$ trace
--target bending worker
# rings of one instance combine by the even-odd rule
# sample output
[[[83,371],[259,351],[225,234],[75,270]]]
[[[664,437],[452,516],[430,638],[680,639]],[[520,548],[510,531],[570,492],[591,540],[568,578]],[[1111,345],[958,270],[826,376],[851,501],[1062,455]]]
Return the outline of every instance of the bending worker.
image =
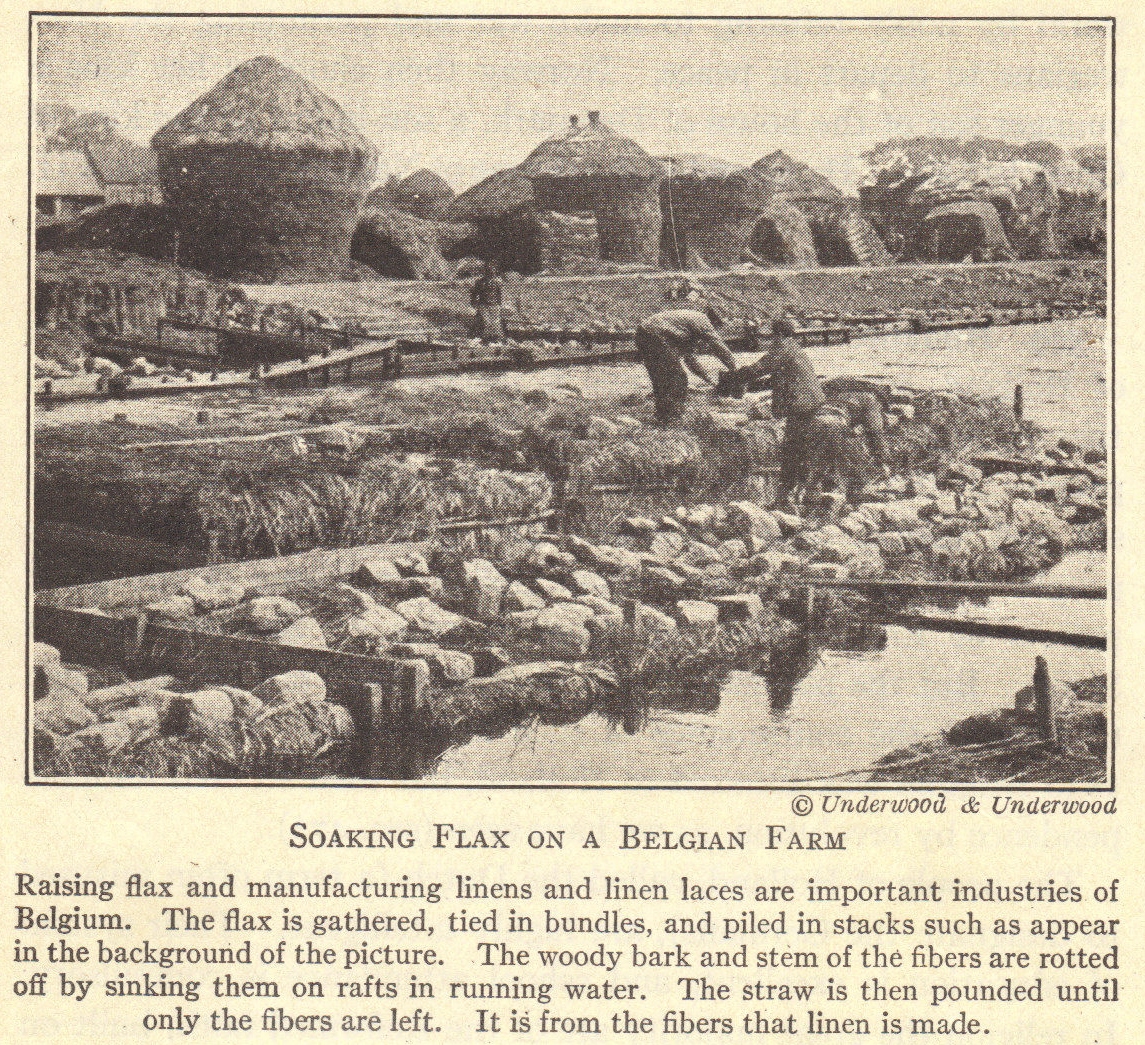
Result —
[[[824,383],[824,390],[830,403],[841,407],[847,411],[851,425],[862,432],[872,460],[886,478],[890,473],[890,456],[886,436],[885,414],[887,405],[885,388],[859,378],[838,377]]]
[[[657,421],[661,425],[671,424],[682,416],[688,389],[688,380],[685,366],[709,385],[716,384],[696,356],[700,354],[713,354],[733,373],[736,369],[734,358],[717,331],[723,320],[713,311],[702,312],[691,308],[677,308],[662,311],[644,320],[635,331],[635,344],[639,356],[646,366],[653,388]]]

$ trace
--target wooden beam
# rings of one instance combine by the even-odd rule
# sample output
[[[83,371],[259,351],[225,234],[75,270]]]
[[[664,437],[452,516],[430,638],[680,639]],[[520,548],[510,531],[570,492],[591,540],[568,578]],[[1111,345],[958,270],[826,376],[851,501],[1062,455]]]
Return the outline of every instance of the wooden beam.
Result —
[[[1069,584],[1021,584],[998,582],[896,580],[892,579],[822,578],[792,577],[766,581],[760,586],[770,590],[797,587],[812,583],[817,588],[863,591],[872,594],[882,593],[963,595],[977,597],[1005,596],[1009,597],[1090,600],[1105,600],[1108,596],[1107,587]]]
[[[293,429],[286,429],[267,432],[175,440],[148,441],[123,444],[120,448],[135,450],[200,446],[271,441],[278,438],[287,438],[297,435],[317,435],[337,429],[346,429],[365,434],[386,434],[394,426],[364,426],[351,423],[340,425],[333,424]]]
[[[973,620],[904,614],[885,617],[884,623],[900,625],[912,630],[922,630],[985,637],[1048,643],[1103,651],[1107,649],[1107,640],[1105,636],[1068,632],[1062,630],[1030,627]]]
[[[391,543],[351,548],[321,549],[280,557],[214,565],[163,573],[122,578],[66,588],[45,590],[36,594],[36,608],[45,607],[104,609],[141,606],[170,597],[192,580],[202,577],[211,582],[242,584],[269,593],[287,590],[300,584],[316,584],[352,573],[365,562],[375,559],[394,559],[413,552],[425,553],[427,546],[425,542]]]

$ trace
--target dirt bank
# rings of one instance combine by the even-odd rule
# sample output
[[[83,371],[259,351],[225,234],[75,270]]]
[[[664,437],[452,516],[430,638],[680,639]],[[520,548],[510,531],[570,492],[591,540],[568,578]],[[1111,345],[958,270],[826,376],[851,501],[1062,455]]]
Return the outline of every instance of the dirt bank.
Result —
[[[1015,708],[978,715],[960,721],[940,735],[889,753],[873,767],[870,781],[879,782],[1022,783],[1100,783],[1106,780],[1107,723],[1107,678],[1103,675],[1071,683],[1064,688],[1065,704],[1058,718],[1059,743],[1054,747],[1041,740],[1033,710],[1025,704],[1024,691],[1018,694]]]
[[[686,274],[687,278],[701,285],[707,297],[732,317],[773,315],[786,311],[852,314],[867,312],[897,314],[905,310],[923,311],[1030,307],[1064,301],[1081,306],[1105,306],[1105,264],[1095,260],[966,265],[895,266],[884,268],[834,268]],[[509,317],[529,324],[582,327],[592,324],[630,327],[662,305],[668,292],[685,274],[659,272],[589,277],[532,276],[507,279],[505,299]],[[337,318],[357,317],[383,324],[394,310],[420,318],[443,331],[467,330],[473,314],[468,302],[468,286],[460,283],[396,282],[297,285],[286,288],[249,286],[244,288],[255,299],[267,302],[283,300],[284,294],[301,306],[319,309]]]
[[[592,324],[629,327],[661,306],[667,293],[685,277],[701,285],[709,299],[733,317],[773,315],[783,311],[853,314],[864,312],[897,315],[905,311],[1027,308],[1056,302],[1078,307],[1104,307],[1106,296],[1105,262],[1095,259],[972,265],[936,265],[692,273],[654,272],[591,277],[555,276],[506,277],[505,302],[510,320],[548,325],[582,327]],[[289,302],[326,313],[340,323],[353,319],[381,331],[392,328],[404,332],[419,328],[447,333],[467,332],[473,320],[468,283],[380,280],[316,284],[244,286],[249,297],[264,304]],[[174,286],[182,271],[171,264],[103,251],[42,251],[37,254],[37,278],[115,285]],[[210,282],[190,273],[191,290]]]

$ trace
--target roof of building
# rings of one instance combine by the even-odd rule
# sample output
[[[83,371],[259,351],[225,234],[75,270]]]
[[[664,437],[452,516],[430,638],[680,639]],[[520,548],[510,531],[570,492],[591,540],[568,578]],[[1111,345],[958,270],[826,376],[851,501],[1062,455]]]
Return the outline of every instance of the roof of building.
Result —
[[[158,152],[205,146],[245,145],[268,151],[314,150],[323,152],[376,154],[376,148],[355,128],[339,105],[290,68],[265,55],[244,62],[156,133],[151,144]]]
[[[569,129],[541,143],[520,166],[520,173],[530,179],[626,178],[658,181],[664,174],[663,165],[632,140],[621,135],[600,121],[598,112],[591,112],[587,123],[581,124],[576,116],[571,117]]]
[[[422,168],[412,173],[401,180],[397,186],[398,193],[405,196],[415,196],[430,200],[452,200],[456,195],[453,189],[442,176],[431,170]]]
[[[534,202],[533,184],[515,168],[510,168],[495,173],[458,195],[447,208],[447,215],[456,220],[476,220],[500,218]]]
[[[813,199],[837,200],[843,198],[843,193],[831,181],[808,165],[791,157],[780,149],[755,162],[752,168],[768,180],[774,193],[790,200]]]
[[[692,178],[696,179],[717,178],[725,178],[744,169],[743,165],[702,154],[679,154],[657,157],[671,176],[679,179]]]
[[[50,151],[38,153],[36,159],[35,183],[37,196],[103,197],[104,191],[98,182],[88,157],[80,150],[67,151]]]
[[[1024,199],[1023,207],[1027,207],[1037,204],[1042,207],[1056,205],[1056,192],[1044,168],[1037,164],[1025,161],[996,161],[970,164],[957,162],[940,165],[929,177],[914,189],[913,203],[930,209],[941,204],[961,199],[1005,200],[1011,206],[1017,206]],[[1024,195],[1027,190],[1034,190],[1031,194]]]
[[[94,142],[86,145],[86,151],[97,176],[103,184],[158,185],[157,155],[154,151],[123,140],[111,140],[104,142]]]

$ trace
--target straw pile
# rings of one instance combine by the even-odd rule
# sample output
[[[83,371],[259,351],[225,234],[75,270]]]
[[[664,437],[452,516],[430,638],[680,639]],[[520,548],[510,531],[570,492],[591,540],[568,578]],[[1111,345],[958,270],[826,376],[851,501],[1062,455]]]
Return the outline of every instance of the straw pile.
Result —
[[[453,189],[443,177],[435,172],[427,169],[420,169],[402,179],[389,192],[393,206],[417,217],[425,219],[442,219],[449,205],[456,195]]]
[[[565,213],[592,213],[599,227],[602,259],[608,262],[645,264],[656,268],[659,260],[661,221],[658,186],[663,176],[663,166],[635,143],[599,121],[599,113],[589,113],[589,123],[581,126],[574,116],[567,132],[544,141],[524,162],[518,170],[532,182],[537,208]]]
[[[97,208],[83,213],[74,220],[39,229],[36,234],[36,250],[106,250],[131,254],[163,261],[175,261],[178,239],[176,216],[170,207],[161,204],[146,203],[137,205],[117,204]]]
[[[1106,753],[1107,747],[1106,676],[1097,676],[1069,684],[1075,698],[1068,703],[1058,721],[1060,743],[1055,750],[1043,742],[1038,734],[1033,713],[1025,709],[1006,709],[965,719],[940,736],[889,753],[872,767],[870,780],[877,782],[1021,783],[1102,783],[1107,780]]]
[[[359,207],[374,175],[377,150],[354,128],[339,105],[271,57],[258,57],[241,64],[211,90],[156,133],[152,143],[159,156],[159,172],[165,198],[175,210],[180,234],[179,258],[215,276],[273,282],[287,269],[293,277],[335,278],[346,263]]]
[[[444,213],[445,219],[473,224],[478,229],[474,253],[483,259],[495,261],[503,271],[530,273],[539,271],[543,266],[537,241],[540,231],[535,209],[532,183],[514,167],[495,173],[460,194],[449,204]]]
[[[393,279],[449,280],[453,277],[455,266],[453,260],[469,252],[476,231],[474,227],[466,224],[424,219],[398,209],[373,208],[364,213],[354,232],[350,248],[353,259],[367,265],[380,275]]]
[[[729,267],[752,257],[750,242],[760,221],[771,205],[772,193],[765,180],[755,172],[711,157],[683,155],[663,158],[667,173],[660,186],[660,198],[665,221],[662,236],[664,263],[672,268],[690,268],[699,261],[718,267]],[[786,240],[783,254],[799,261],[807,261],[806,253],[799,257],[800,247]]]

